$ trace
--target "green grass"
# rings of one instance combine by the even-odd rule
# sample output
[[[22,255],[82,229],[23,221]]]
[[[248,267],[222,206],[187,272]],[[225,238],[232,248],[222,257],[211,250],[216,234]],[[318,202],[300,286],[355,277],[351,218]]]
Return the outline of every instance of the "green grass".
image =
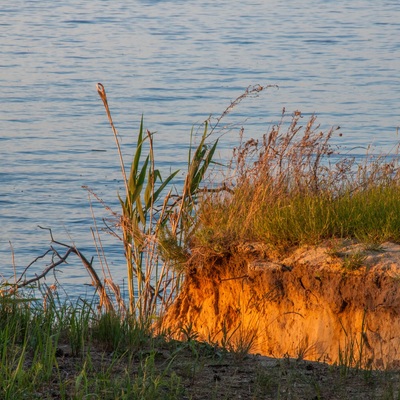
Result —
[[[221,182],[212,182],[212,190],[205,189],[203,183],[217,150],[218,139],[207,142],[216,129],[206,122],[198,144],[190,148],[184,184],[180,192],[174,191],[173,180],[177,171],[162,179],[153,150],[153,134],[144,130],[142,118],[129,175],[126,174],[117,132],[112,121],[104,88],[100,83],[98,87],[116,140],[125,192],[120,197],[121,211],[117,216],[127,263],[128,303],[117,310],[109,301],[105,312],[92,302],[82,300],[75,304],[64,304],[49,290],[38,300],[7,283],[0,287],[0,399],[161,399],[233,398],[239,394],[244,398],[289,398],[287,393],[301,393],[296,398],[329,398],[334,393],[345,399],[349,377],[356,380],[350,382],[363,398],[399,398],[398,375],[372,373],[361,376],[353,369],[354,348],[350,346],[342,352],[342,365],[337,369],[322,368],[321,375],[307,373],[315,368],[310,364],[293,365],[290,360],[279,360],[272,369],[245,360],[254,340],[252,331],[238,326],[235,332],[225,332],[220,345],[201,342],[189,326],[182,331],[184,342],[171,341],[166,333],[157,336],[152,328],[157,316],[171,304],[184,278],[187,261],[196,253],[222,256],[232,253],[237,243],[260,242],[281,253],[290,247],[319,243],[332,239],[357,239],[378,250],[384,241],[400,242],[400,175],[396,157],[374,157],[367,155],[363,163],[341,156],[330,143],[336,131],[320,133],[314,115],[302,126],[301,113],[295,112],[288,124],[283,121],[258,140],[252,139],[238,147],[228,168],[215,163],[214,176],[218,176],[218,167],[227,179]],[[363,253],[347,257],[343,265],[347,270],[355,270],[363,263]],[[120,291],[108,276],[99,300],[104,300],[106,288],[115,293],[118,302]],[[234,102],[221,117],[232,110]],[[371,391],[371,375],[375,386]],[[264,88],[255,87],[255,94]]]
[[[91,304],[85,301],[81,301],[74,305],[61,304],[48,297],[46,307],[38,300],[9,296],[0,298],[0,398],[14,400],[21,399],[48,398],[77,399],[85,398],[124,399],[140,399],[175,398],[183,390],[177,375],[169,373],[168,365],[161,370],[155,368],[154,361],[159,341],[135,321],[113,313],[99,314]]]
[[[367,156],[360,164],[356,159],[343,157],[330,145],[334,131],[322,133],[315,126],[315,116],[311,118],[305,126],[300,126],[300,114],[296,113],[288,125],[283,122],[259,140],[252,139],[242,144],[235,152],[229,171],[230,178],[223,182],[228,191],[214,192],[204,196],[198,211],[198,228],[195,234],[194,244],[220,254],[228,251],[238,243],[247,242],[262,242],[282,252],[289,247],[309,244],[314,245],[330,239],[355,239],[366,243],[378,245],[386,241],[400,242],[400,175],[396,157],[392,154],[378,157]]]
[[[215,398],[272,399],[287,398],[287,393],[296,393],[295,399],[328,398],[337,395],[344,399],[358,398],[363,399],[400,398],[399,373],[388,371],[366,371],[352,368],[353,354],[344,353],[343,362],[336,367],[299,360],[281,359],[261,359],[247,355],[247,345],[253,340],[245,337],[245,342],[230,342],[228,333],[223,348],[204,342],[200,342],[196,333],[189,326],[183,330],[184,341],[171,340],[167,334],[159,336],[145,329],[137,321],[112,313],[101,313],[88,301],[80,301],[74,305],[61,303],[56,299],[47,297],[46,308],[42,301],[13,296],[0,297],[0,398],[7,400],[38,399],[102,399],[106,400],[125,399],[194,399]]]

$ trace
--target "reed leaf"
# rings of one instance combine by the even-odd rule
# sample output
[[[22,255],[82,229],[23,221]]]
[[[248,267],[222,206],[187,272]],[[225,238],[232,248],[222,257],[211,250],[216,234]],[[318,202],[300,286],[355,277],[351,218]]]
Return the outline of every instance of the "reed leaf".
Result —
[[[150,198],[149,197],[149,202],[147,203],[147,207],[150,207],[151,204],[153,204],[158,201],[159,197],[163,191],[167,186],[179,172],[179,170],[178,170],[174,172],[167,177],[154,192]],[[161,175],[159,175],[160,177],[160,181],[161,179]],[[160,172],[158,171],[157,171],[158,173]]]

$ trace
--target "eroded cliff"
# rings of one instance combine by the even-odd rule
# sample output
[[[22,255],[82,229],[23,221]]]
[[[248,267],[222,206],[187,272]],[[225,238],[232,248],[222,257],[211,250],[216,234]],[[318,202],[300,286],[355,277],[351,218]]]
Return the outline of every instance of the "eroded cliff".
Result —
[[[163,319],[163,327],[169,329],[177,338],[188,327],[199,334],[200,339],[214,342],[224,342],[237,349],[250,347],[250,352],[277,357],[289,356],[332,363],[339,362],[376,368],[400,367],[400,246],[388,242],[380,247],[367,247],[361,244],[341,243],[340,247],[329,245],[312,248],[300,248],[284,258],[271,257],[256,244],[241,246],[229,255],[221,256],[196,257],[192,260],[183,289]]]

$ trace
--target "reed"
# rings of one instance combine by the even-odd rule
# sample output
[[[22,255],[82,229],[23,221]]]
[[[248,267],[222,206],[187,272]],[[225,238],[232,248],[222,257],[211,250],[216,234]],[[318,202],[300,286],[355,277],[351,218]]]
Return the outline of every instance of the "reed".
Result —
[[[130,170],[127,175],[116,128],[112,120],[104,87],[99,83],[98,88],[116,141],[125,191],[120,197],[121,213],[117,214],[127,263],[129,313],[124,313],[125,307],[114,308],[106,289],[113,290],[118,303],[122,302],[118,286],[109,278],[102,283],[92,264],[77,248],[51,240],[67,250],[64,255],[51,248],[52,261],[39,276],[12,284],[0,282],[0,398],[17,400],[30,398],[57,399],[101,398],[106,399],[156,399],[262,397],[280,398],[294,392],[298,398],[314,398],[338,396],[349,399],[356,392],[371,398],[400,398],[399,373],[369,371],[362,376],[357,369],[363,359],[363,336],[358,342],[346,343],[339,368],[287,360],[263,361],[246,357],[257,338],[250,327],[239,325],[232,331],[223,330],[221,346],[199,342],[197,333],[189,325],[181,331],[187,341],[177,343],[166,336],[155,336],[150,326],[155,316],[167,307],[179,290],[187,262],[196,251],[226,253],[239,243],[246,241],[261,241],[279,250],[295,245],[318,242],[334,237],[348,237],[366,241],[374,249],[384,240],[400,240],[399,170],[396,157],[366,157],[363,163],[340,156],[329,143],[336,130],[320,133],[314,116],[302,127],[300,113],[296,112],[287,126],[284,120],[259,140],[246,141],[236,150],[229,169],[230,175],[217,190],[205,190],[202,185],[215,156],[219,140],[208,141],[215,128],[206,122],[198,144],[191,146],[183,188],[177,193],[173,184],[177,170],[163,179],[157,166],[153,148],[153,135],[145,129],[142,117]],[[65,262],[70,254],[77,255],[88,270],[101,297],[100,314],[96,301],[80,300],[75,304],[62,303],[54,290],[38,283],[48,272]],[[361,254],[347,264],[350,270],[358,268]],[[42,288],[41,296],[28,290],[31,285]]]
[[[122,237],[127,265],[127,275],[129,302],[129,311],[143,326],[147,324],[169,306],[179,289],[183,272],[176,265],[186,257],[188,237],[194,225],[194,209],[198,196],[201,183],[211,162],[219,140],[209,146],[206,140],[209,134],[207,121],[205,122],[203,133],[197,146],[190,146],[188,158],[188,166],[181,194],[173,194],[173,179],[179,171],[174,171],[163,179],[160,171],[156,166],[156,160],[154,154],[153,135],[148,129],[144,133],[143,116],[141,122],[129,175],[127,175],[117,131],[113,122],[104,86],[100,83],[96,86],[105,108],[116,142],[125,190],[124,197],[118,196],[122,210],[119,225],[122,230]]]

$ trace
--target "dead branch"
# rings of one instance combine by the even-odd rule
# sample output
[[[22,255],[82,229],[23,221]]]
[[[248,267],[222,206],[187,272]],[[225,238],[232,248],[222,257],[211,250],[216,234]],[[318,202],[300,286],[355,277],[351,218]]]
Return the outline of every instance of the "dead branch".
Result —
[[[48,273],[52,271],[58,266],[66,263],[68,258],[71,254],[75,254],[81,261],[92,279],[92,284],[99,293],[100,302],[99,307],[105,306],[107,311],[112,311],[114,308],[112,303],[106,291],[106,290],[92,264],[93,260],[89,261],[77,248],[58,241],[54,239],[51,228],[38,227],[42,229],[48,230],[51,238],[51,243],[58,245],[67,249],[66,251],[62,256],[53,245],[44,253],[31,262],[24,270],[20,277],[12,287],[13,292],[45,278]],[[52,262],[40,274],[36,274],[34,278],[22,280],[29,268],[39,260],[43,258],[50,253],[52,253]]]
[[[43,278],[51,271],[59,265],[65,263],[69,255],[73,252],[70,247],[64,255],[65,256],[60,256],[56,250],[51,246],[49,250],[48,250],[42,255],[38,257],[33,261],[25,268],[24,272],[17,281],[17,283],[13,286],[17,289],[27,286],[33,283],[38,281]],[[52,251],[56,253],[59,259],[58,261],[52,263],[39,274],[36,274],[35,277],[21,282],[23,276],[27,272],[28,268],[34,264],[38,260],[45,257],[45,256]]]

